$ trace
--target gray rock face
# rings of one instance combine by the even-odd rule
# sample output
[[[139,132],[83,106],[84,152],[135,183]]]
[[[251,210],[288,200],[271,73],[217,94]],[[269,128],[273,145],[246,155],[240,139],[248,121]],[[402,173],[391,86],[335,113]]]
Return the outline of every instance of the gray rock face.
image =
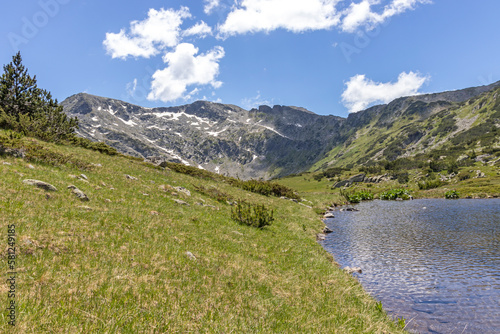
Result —
[[[237,176],[243,179],[254,178],[269,178],[278,174],[284,175],[303,171],[329,151],[330,143],[339,141],[341,136],[339,130],[345,119],[334,116],[319,116],[303,108],[282,106],[262,106],[257,109],[247,110],[232,105],[199,101],[183,106],[164,108],[144,108],[124,102],[81,93],[67,98],[62,104],[66,113],[73,117],[78,117],[80,126],[78,132],[81,136],[97,141],[103,141],[114,147],[123,153],[150,159],[160,164],[164,161],[182,163],[214,172]],[[276,173],[271,170],[281,171]]]
[[[218,173],[226,174],[244,179],[272,178],[309,170],[313,165],[324,158],[333,149],[342,145],[347,150],[360,129],[375,121],[375,128],[389,128],[405,114],[426,119],[440,110],[450,108],[454,102],[462,102],[500,86],[499,82],[491,85],[448,92],[399,98],[386,105],[375,106],[363,111],[351,114],[346,118],[317,115],[305,109],[291,106],[261,106],[257,109],[245,110],[234,105],[198,101],[187,105],[164,108],[144,108],[121,101],[82,93],[71,96],[61,103],[66,113],[72,117],[78,117],[80,126],[77,134],[95,141],[103,141],[123,153],[155,161],[159,164],[163,161],[177,162]],[[417,144],[424,134],[420,131],[410,133],[403,143],[406,148]],[[343,158],[343,150],[325,164],[332,167]],[[391,160],[410,152],[402,151],[386,157]],[[377,159],[374,152],[370,158]]]
[[[57,188],[54,186],[50,184],[39,180],[30,179],[27,179],[23,180],[23,183],[30,185],[35,186],[48,191],[57,191]]]

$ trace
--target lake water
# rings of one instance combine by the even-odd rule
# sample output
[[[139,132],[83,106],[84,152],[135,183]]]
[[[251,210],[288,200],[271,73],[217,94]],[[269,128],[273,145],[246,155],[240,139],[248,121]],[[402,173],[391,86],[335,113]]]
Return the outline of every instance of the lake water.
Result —
[[[422,333],[500,333],[500,199],[468,200],[431,200],[405,201],[368,201],[355,206],[359,212],[335,212],[335,218],[324,221],[333,231],[322,243],[323,247],[332,254],[341,266],[362,267],[362,273],[356,276],[367,292],[383,303],[384,308],[393,318],[404,317],[411,332]]]

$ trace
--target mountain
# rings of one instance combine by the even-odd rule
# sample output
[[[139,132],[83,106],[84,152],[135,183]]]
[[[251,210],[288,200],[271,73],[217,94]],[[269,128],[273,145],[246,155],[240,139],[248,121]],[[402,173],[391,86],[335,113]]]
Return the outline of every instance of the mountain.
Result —
[[[310,166],[334,146],[327,147],[324,143],[339,142],[338,133],[345,119],[333,116],[319,116],[303,108],[280,106],[269,107],[264,106],[248,111],[236,106],[202,101],[182,106],[165,108],[144,108],[117,100],[82,93],[71,96],[62,102],[65,112],[73,117],[78,117],[80,124],[79,134],[89,139],[103,141],[124,153],[154,160],[163,159],[174,162],[179,162],[216,172],[244,178],[263,178],[303,171],[305,166]]]
[[[479,151],[498,144],[499,92],[500,82],[491,85],[448,92],[399,98],[389,104],[375,106],[345,118],[334,116],[322,116],[302,108],[290,106],[263,106],[249,111],[233,105],[201,101],[186,105],[166,108],[144,108],[118,100],[81,93],[71,96],[62,102],[65,112],[72,117],[78,117],[80,124],[79,134],[89,139],[103,141],[124,153],[157,161],[162,159],[194,166],[215,172],[243,178],[262,178],[267,179],[304,171],[325,169],[331,166],[352,166],[382,160],[392,160],[446,150],[451,146],[457,146],[456,155],[475,149]]]
[[[375,106],[361,112],[349,115],[343,126],[349,135],[346,141],[338,145],[314,165],[313,170],[321,170],[333,166],[349,167],[383,161],[393,161],[404,158],[419,159],[423,161],[448,158],[457,160],[471,154],[481,152],[488,154],[500,152],[500,82],[490,85],[456,91],[399,98],[386,105]]]

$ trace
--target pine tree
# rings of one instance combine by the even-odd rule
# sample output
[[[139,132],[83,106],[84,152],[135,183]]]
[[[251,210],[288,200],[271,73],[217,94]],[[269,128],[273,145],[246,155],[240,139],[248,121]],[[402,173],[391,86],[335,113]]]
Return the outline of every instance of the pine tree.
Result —
[[[57,99],[54,100],[49,92],[43,89],[37,87],[36,76],[31,77],[22,62],[22,58],[19,51],[13,58],[12,62],[4,66],[4,72],[0,78],[0,128],[10,129],[31,136],[50,141],[57,141],[73,138],[75,130],[79,127],[77,118],[70,118],[63,112],[63,108],[58,105]]]

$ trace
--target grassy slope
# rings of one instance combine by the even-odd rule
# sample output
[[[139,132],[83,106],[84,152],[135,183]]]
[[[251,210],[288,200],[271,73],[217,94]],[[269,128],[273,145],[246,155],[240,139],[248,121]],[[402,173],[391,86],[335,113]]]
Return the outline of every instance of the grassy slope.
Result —
[[[470,128],[484,123],[491,124],[488,118],[493,117],[499,125],[497,116],[491,116],[494,114],[498,115],[500,99],[500,88],[479,96],[463,103],[451,104],[449,108],[442,109],[436,109],[431,117],[420,119],[418,112],[407,114],[408,110],[404,109],[402,115],[395,119],[389,128],[376,125],[380,118],[376,117],[368,125],[358,130],[355,137],[352,141],[348,141],[347,145],[342,144],[336,147],[322,159],[314,164],[310,170],[315,171],[325,168],[329,165],[336,166],[359,165],[358,161],[367,161],[375,157],[376,159],[385,158],[381,153],[392,144],[402,143],[407,137],[409,129],[422,131],[424,135],[414,147],[415,142],[398,145],[405,153],[407,149],[410,156],[420,153],[428,153],[434,149],[446,149],[453,146],[450,140]],[[444,118],[451,114],[455,124],[462,124],[466,127],[463,131],[446,129],[442,126]],[[485,144],[479,139],[472,145],[468,145],[467,149],[463,149],[463,153],[469,153],[473,149],[480,152],[487,147],[492,147],[489,143]],[[496,147],[500,147],[499,137],[496,139]]]
[[[461,181],[456,177],[450,180],[444,182],[437,188],[426,190],[420,190],[417,182],[421,182],[422,174],[420,170],[413,170],[409,171],[409,183],[401,184],[396,180],[387,181],[376,184],[368,183],[356,183],[349,187],[347,191],[352,192],[363,190],[367,190],[373,193],[376,199],[383,192],[397,188],[401,188],[408,189],[414,198],[444,198],[447,191],[451,190],[455,190],[459,193],[461,198],[477,198],[500,197],[500,167],[496,166],[491,166],[478,162],[475,166],[463,167],[458,170],[462,173],[466,173],[470,172],[471,178]],[[303,173],[305,174],[280,179],[276,181],[283,185],[297,189],[302,197],[311,201],[316,208],[325,208],[333,203],[338,204],[345,204],[345,199],[340,193],[340,189],[331,189],[336,180],[329,181],[326,177],[318,181],[312,177],[317,173]],[[339,178],[343,180],[359,173],[358,169],[343,173]],[[478,170],[485,174],[485,178],[473,178]]]
[[[32,162],[34,169],[27,168],[27,160],[6,156],[0,157],[0,219],[3,238],[1,266],[7,273],[7,226],[15,223],[17,250],[17,325],[14,330],[8,326],[4,309],[0,323],[0,332],[33,333],[83,333],[102,332],[140,333],[185,332],[242,333],[258,332],[363,333],[402,332],[363,290],[356,280],[341,271],[330,257],[314,239],[322,224],[312,210],[291,201],[257,195],[227,185],[153,168],[135,160],[107,156],[91,151],[21,139],[21,145],[37,144],[60,156],[73,156],[70,163],[57,167],[41,162]],[[240,225],[230,219],[230,206],[195,192],[193,185],[213,186],[233,196],[255,203],[262,203],[274,209],[276,219],[273,225],[262,230]],[[57,186],[58,192],[49,192],[21,183],[28,178],[43,180]],[[175,196],[159,187],[166,184],[187,187],[193,196]],[[73,183],[89,196],[90,202],[81,203],[66,187]],[[7,305],[7,285],[4,280],[0,285],[0,305]],[[88,177],[88,183],[71,177],[82,173]],[[174,203],[175,198],[188,202],[190,207]],[[76,161],[89,169],[81,170],[71,163]],[[195,205],[202,201],[217,208]],[[197,260],[190,259],[185,252],[192,252]],[[125,174],[136,176],[138,180],[126,179]]]

